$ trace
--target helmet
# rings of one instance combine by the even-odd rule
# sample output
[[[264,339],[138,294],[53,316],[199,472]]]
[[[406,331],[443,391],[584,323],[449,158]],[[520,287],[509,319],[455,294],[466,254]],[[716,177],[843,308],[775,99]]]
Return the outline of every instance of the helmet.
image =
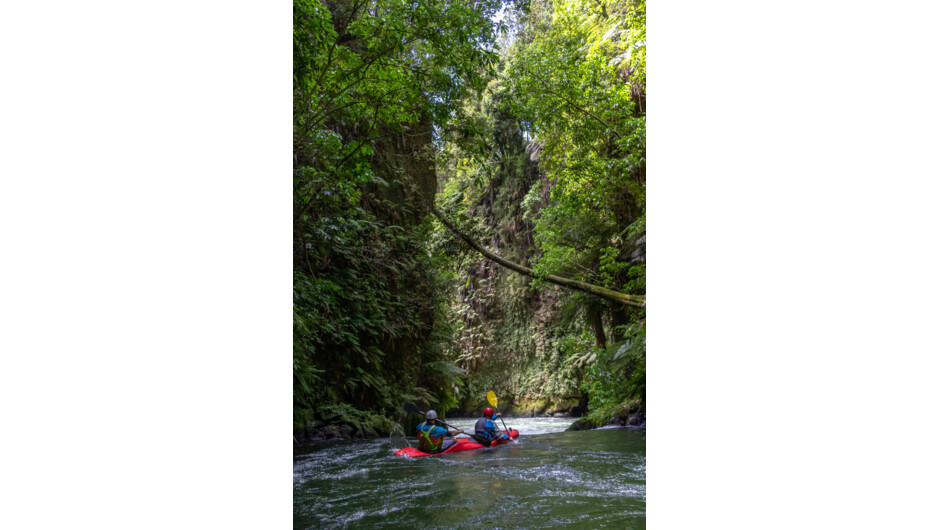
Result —
[[[436,420],[438,417],[437,413],[433,410],[429,410],[426,414],[426,419],[431,420]]]
[[[491,418],[493,417],[494,412],[492,408],[486,407],[483,411],[484,416]]]

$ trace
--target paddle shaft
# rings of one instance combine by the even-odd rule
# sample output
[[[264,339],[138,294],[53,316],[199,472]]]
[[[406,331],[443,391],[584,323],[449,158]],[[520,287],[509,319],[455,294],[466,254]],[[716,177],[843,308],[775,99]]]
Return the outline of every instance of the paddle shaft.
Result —
[[[505,423],[505,422],[499,411],[498,407],[495,407],[494,405],[494,409],[495,409],[497,414],[500,414],[500,419],[503,424],[506,431],[507,431],[507,436],[509,430]]]
[[[441,420],[435,420],[440,422],[444,425],[452,429],[462,431],[457,434],[463,434],[472,439],[476,442],[489,447],[492,442],[488,439],[479,435],[463,432],[462,430],[452,426]]]

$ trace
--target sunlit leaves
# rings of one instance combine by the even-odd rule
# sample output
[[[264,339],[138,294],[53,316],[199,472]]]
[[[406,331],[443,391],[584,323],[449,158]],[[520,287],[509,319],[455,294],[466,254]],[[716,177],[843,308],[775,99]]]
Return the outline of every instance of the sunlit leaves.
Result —
[[[552,183],[551,201],[537,216],[536,237],[542,251],[535,270],[546,273],[592,269],[594,280],[608,285],[623,267],[614,262],[625,241],[614,236],[640,217],[645,209],[645,113],[637,107],[635,93],[640,56],[629,66],[617,58],[627,50],[645,49],[645,25],[645,3],[624,1],[599,3],[576,0],[560,0],[532,5],[532,10],[543,9],[543,15],[529,14],[529,19],[536,27],[518,42],[510,55],[507,81],[514,97],[512,111],[532,124],[534,137],[541,143],[540,167]]]

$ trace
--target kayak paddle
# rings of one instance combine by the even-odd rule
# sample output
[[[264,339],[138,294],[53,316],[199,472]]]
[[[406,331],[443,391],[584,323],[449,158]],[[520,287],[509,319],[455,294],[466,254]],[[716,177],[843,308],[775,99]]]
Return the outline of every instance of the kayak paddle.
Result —
[[[402,409],[409,413],[423,416],[427,414],[423,411],[422,411],[414,404],[410,402],[405,402]],[[488,447],[491,445],[491,441],[484,437],[474,434],[470,434],[465,432],[461,432],[471,438],[478,443]],[[448,424],[442,420],[438,419],[437,421],[450,428],[456,430],[462,430]]]
[[[497,405],[498,400],[497,397],[493,391],[489,391],[487,394],[487,400],[494,409],[495,409],[498,414],[499,412]],[[500,418],[507,432],[507,436],[509,434],[509,430],[505,423],[505,421],[500,414]]]

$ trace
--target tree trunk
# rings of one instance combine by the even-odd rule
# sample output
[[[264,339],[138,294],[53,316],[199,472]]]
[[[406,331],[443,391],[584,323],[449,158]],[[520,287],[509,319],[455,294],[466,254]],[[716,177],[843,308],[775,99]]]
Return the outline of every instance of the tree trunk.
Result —
[[[482,254],[487,258],[505,267],[530,277],[542,279],[551,283],[597,296],[612,301],[627,305],[639,307],[645,307],[645,296],[624,294],[595,285],[552,275],[537,275],[532,269],[507,260],[487,250],[481,245],[457,229],[438,209],[434,207],[433,212],[448,228],[462,239],[470,246]]]
[[[596,346],[602,349],[607,349],[607,344],[606,335],[603,328],[602,311],[602,306],[596,305],[590,309],[591,314],[590,318],[596,341]]]

